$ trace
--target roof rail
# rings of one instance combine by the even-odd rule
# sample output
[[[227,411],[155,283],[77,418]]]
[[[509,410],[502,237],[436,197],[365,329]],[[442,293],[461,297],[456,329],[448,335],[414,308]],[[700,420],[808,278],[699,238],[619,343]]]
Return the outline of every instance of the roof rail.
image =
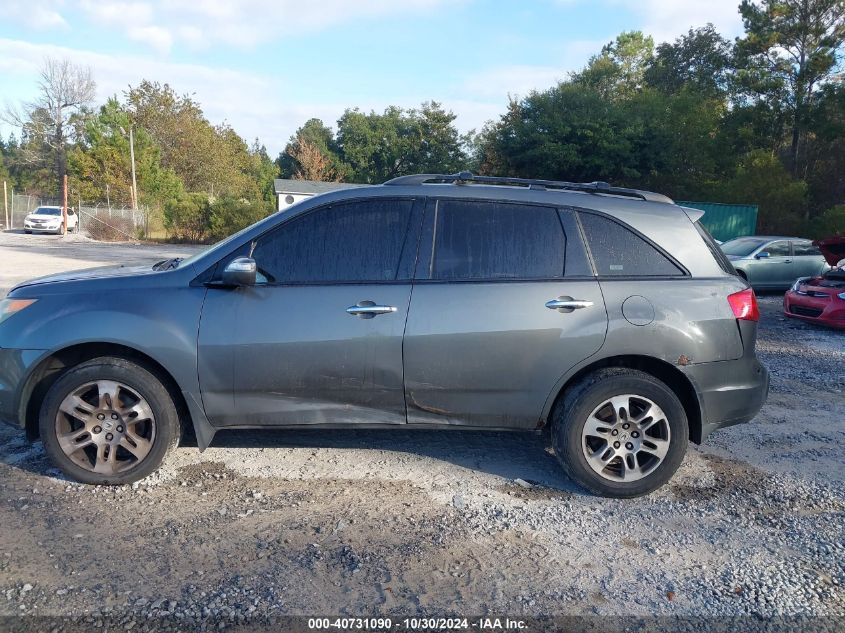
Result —
[[[672,199],[662,194],[646,191],[612,186],[605,182],[575,183],[560,181],[503,177],[477,176],[467,171],[454,174],[422,174],[402,176],[387,181],[383,184],[392,186],[401,185],[441,184],[448,183],[461,185],[474,183],[481,184],[504,186],[517,186],[535,189],[567,190],[598,194],[604,194],[629,197],[647,201],[674,204]]]

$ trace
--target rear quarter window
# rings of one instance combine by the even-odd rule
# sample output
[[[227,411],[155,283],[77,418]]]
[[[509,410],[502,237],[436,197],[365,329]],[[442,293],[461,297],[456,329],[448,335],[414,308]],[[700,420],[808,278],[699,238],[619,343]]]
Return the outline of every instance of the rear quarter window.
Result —
[[[707,229],[698,220],[694,224],[697,231],[710,251],[715,260],[723,271],[731,275],[737,275],[738,273],[720,247],[715,241]]]
[[[598,214],[586,212],[578,212],[581,223],[598,275],[608,277],[616,276],[621,277],[651,277],[684,276],[684,271],[654,246],[630,229],[614,220]]]

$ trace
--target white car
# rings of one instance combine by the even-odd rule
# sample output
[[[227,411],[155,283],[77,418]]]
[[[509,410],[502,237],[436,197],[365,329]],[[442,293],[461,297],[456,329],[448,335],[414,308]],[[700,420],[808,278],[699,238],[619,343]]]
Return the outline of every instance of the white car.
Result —
[[[25,233],[39,232],[62,233],[62,207],[58,206],[41,206],[25,217],[24,224]],[[72,232],[76,229],[78,222],[78,218],[74,211],[69,208],[67,212],[68,232]]]

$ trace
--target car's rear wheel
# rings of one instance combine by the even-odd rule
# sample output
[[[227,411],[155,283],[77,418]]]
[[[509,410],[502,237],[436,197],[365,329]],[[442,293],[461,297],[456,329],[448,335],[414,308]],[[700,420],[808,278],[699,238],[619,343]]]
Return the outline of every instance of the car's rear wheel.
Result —
[[[174,402],[165,386],[151,371],[137,363],[122,358],[102,357],[82,363],[65,372],[50,388],[42,405],[39,421],[39,431],[46,451],[54,464],[70,477],[83,483],[117,485],[134,482],[150,474],[160,466],[168,451],[176,447],[180,436],[180,423]]]
[[[552,441],[556,455],[569,476],[585,488],[599,495],[624,498],[648,494],[666,483],[676,471],[684,457],[688,442],[688,422],[683,406],[674,392],[666,384],[647,373],[625,368],[608,368],[594,372],[569,389],[553,414],[552,427]]]

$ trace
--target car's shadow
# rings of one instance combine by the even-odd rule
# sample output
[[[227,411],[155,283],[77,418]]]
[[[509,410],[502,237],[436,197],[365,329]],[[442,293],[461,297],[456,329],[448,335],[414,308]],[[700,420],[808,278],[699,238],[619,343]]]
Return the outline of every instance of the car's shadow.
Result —
[[[292,448],[364,451],[361,455],[362,462],[371,457],[373,468],[393,469],[399,478],[409,470],[436,469],[437,465],[402,463],[383,465],[386,455],[367,455],[366,451],[405,454],[410,458],[423,457],[501,478],[504,485],[519,479],[553,490],[580,495],[584,494],[563,472],[556,459],[547,448],[548,438],[538,433],[443,430],[369,429],[346,430],[326,429],[281,430],[277,429],[227,429],[217,433],[211,445],[214,449],[288,449]],[[0,430],[0,463],[36,474],[57,476],[47,458],[40,443],[30,445],[22,432],[9,428]],[[189,436],[177,450],[196,451],[196,442]],[[349,476],[337,465],[337,479]],[[332,468],[327,465],[317,480]],[[443,476],[457,477],[452,470]],[[280,466],[284,457],[280,451]],[[215,460],[206,453],[208,461]],[[397,460],[407,460],[404,455]]]

